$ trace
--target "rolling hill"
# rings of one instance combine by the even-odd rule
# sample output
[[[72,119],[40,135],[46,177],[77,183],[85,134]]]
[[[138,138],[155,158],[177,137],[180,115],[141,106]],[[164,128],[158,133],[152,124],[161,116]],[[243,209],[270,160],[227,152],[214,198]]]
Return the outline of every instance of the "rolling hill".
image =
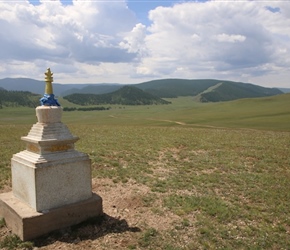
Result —
[[[175,98],[179,96],[198,96],[197,100],[205,102],[228,101],[243,98],[247,98],[269,96],[276,95],[284,92],[276,88],[267,88],[247,83],[210,79],[198,79],[194,80],[182,79],[161,79],[159,80],[155,80],[132,85],[155,96],[162,98]],[[75,93],[102,94],[113,92],[125,86],[121,84],[94,84],[92,85],[87,85],[80,89],[71,89],[62,93],[63,96]]]
[[[93,94],[74,94],[63,97],[70,102],[80,105],[89,105],[110,104],[133,105],[141,105],[164,104],[169,104],[170,102],[164,100],[158,97],[154,96],[149,93],[147,93],[142,90],[132,86],[125,86],[111,93],[99,95]]]
[[[196,98],[202,102],[209,102],[226,101],[238,99],[243,98],[248,98],[268,96],[284,93],[278,89],[274,88],[267,88],[259,86],[252,84],[228,81],[209,79],[192,80],[172,79],[165,79],[163,80],[157,80],[143,83],[134,86],[142,89],[147,92],[154,94],[162,98],[171,98],[179,96],[199,96]]]
[[[235,100],[235,99],[270,96],[284,93],[282,91],[276,88],[267,88],[259,86],[253,84],[237,82],[212,79],[197,79],[193,80],[181,79],[161,79],[130,85],[160,98],[174,98],[180,96],[191,96],[202,102],[211,102]],[[102,94],[111,93],[125,86],[122,84],[111,84],[107,83],[93,84],[62,84],[54,83],[53,86],[55,96],[65,96],[77,93],[88,94]],[[4,79],[0,79],[0,87],[1,87],[7,90],[27,91],[43,95],[45,82],[26,78],[6,78]]]
[[[198,80],[174,79],[161,79],[159,80],[155,80],[138,84],[134,85],[137,87],[149,93],[153,94],[162,98],[174,98],[180,96],[195,96],[204,91],[210,87],[221,82],[218,80],[208,80],[204,79]]]
[[[227,101],[245,98],[266,97],[275,95],[282,94],[283,92],[275,88],[266,88],[259,86],[251,84],[240,83],[236,82],[221,82],[219,83],[213,87],[203,92],[198,95],[201,102],[212,102]]]

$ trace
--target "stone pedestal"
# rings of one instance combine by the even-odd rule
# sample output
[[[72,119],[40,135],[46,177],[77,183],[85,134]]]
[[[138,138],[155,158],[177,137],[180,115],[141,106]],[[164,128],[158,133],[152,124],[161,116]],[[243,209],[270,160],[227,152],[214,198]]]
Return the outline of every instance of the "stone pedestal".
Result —
[[[91,163],[89,158],[86,154],[79,152],[74,149],[74,143],[79,139],[72,135],[68,129],[61,121],[62,108],[54,106],[41,106],[36,108],[36,112],[38,121],[31,129],[27,136],[21,138],[26,142],[26,150],[25,150],[14,155],[11,160],[12,178],[12,193],[0,194],[0,216],[5,218],[6,223],[12,230],[16,234],[23,240],[28,240],[49,232],[53,230],[69,226],[80,222],[91,217],[102,215],[102,198],[92,193],[91,178]],[[46,222],[50,224],[40,226],[39,223]]]

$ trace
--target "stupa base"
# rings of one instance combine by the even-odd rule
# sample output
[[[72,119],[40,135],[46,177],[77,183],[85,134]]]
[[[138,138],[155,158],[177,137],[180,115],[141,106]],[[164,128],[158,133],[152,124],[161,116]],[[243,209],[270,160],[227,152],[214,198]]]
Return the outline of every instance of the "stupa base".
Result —
[[[93,192],[92,197],[84,201],[79,202],[52,209],[44,213],[37,212],[26,204],[22,202],[14,196],[12,192],[0,194],[0,217],[4,218],[7,226],[14,234],[18,235],[21,240],[25,241],[34,239],[50,232],[81,223],[91,218],[97,217],[103,215],[102,202],[102,198]]]

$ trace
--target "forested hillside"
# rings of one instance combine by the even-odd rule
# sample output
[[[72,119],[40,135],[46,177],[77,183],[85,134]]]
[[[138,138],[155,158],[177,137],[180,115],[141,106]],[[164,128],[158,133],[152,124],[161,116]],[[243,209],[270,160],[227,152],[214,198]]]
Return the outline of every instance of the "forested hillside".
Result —
[[[133,105],[141,105],[164,104],[169,104],[169,102],[145,92],[142,90],[132,86],[125,86],[120,89],[114,92],[106,94],[99,95],[93,94],[74,94],[66,96],[63,98],[73,103],[81,105],[89,105],[110,104]]]
[[[35,107],[39,105],[39,103],[40,95],[34,94],[30,92],[26,91],[8,91],[2,88],[0,90],[0,108],[11,106],[15,107],[20,106]]]

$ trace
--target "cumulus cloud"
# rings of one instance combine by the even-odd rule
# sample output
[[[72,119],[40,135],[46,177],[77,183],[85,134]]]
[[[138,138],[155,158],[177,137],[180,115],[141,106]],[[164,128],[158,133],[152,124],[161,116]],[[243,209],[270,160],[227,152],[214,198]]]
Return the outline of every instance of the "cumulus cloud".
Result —
[[[135,26],[135,14],[127,8],[125,1],[117,1],[112,5],[104,1],[80,1],[74,0],[72,5],[64,5],[59,1],[47,1],[41,0],[39,5],[32,5],[28,1],[16,2],[0,2],[0,42],[1,48],[0,55],[1,61],[13,65],[13,62],[19,62],[32,63],[40,60],[52,63],[72,64],[79,62],[98,65],[103,62],[130,62],[136,56],[118,45],[122,40],[121,33],[128,32]]]
[[[127,34],[126,35],[123,39],[123,40],[120,44],[120,46],[128,50],[128,52],[139,53],[143,54],[142,53],[144,46],[144,40],[146,36],[146,26],[140,23],[138,23],[132,30],[132,31]]]
[[[153,24],[149,28],[150,33],[146,38],[146,44],[150,53],[143,61],[139,67],[139,73],[152,74],[165,77],[169,72],[178,74],[181,68],[192,78],[210,76],[237,79],[243,76],[245,81],[272,70],[278,65],[286,69],[290,66],[288,56],[290,49],[289,18],[282,14],[286,4],[281,3],[277,5],[281,11],[275,13],[266,8],[262,2],[249,1],[249,2],[210,1],[205,3],[191,2],[176,5],[172,7],[161,7],[151,11],[149,16]]]
[[[64,82],[139,82],[155,78],[168,78],[172,77],[189,78],[216,78],[251,82],[263,85],[271,84],[270,80],[276,79],[275,84],[280,81],[280,86],[289,84],[290,50],[290,6],[284,1],[216,1],[176,3],[170,7],[157,7],[148,13],[150,24],[137,23],[137,14],[128,8],[126,0],[108,1],[89,1],[73,0],[71,4],[65,5],[59,0],[50,1],[41,0],[37,6],[23,0],[16,2],[0,2],[0,77],[17,76],[40,78],[47,66],[51,67],[55,73],[55,79],[59,78]]]

